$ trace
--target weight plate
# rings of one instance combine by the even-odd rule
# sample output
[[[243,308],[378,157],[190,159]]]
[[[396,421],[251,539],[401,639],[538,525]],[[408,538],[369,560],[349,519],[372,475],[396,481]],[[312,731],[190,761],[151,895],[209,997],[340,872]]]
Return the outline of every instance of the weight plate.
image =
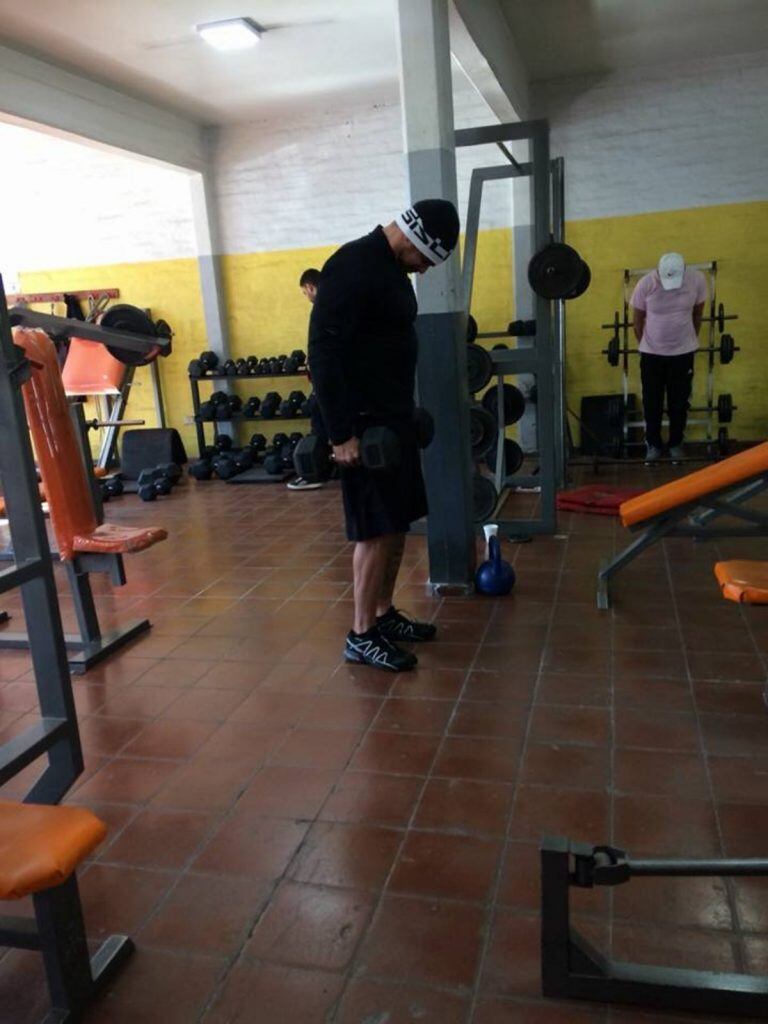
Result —
[[[474,520],[477,524],[485,522],[492,516],[498,500],[498,493],[492,480],[476,472],[473,478],[473,500]]]
[[[721,334],[719,350],[720,352],[720,363],[724,365],[729,364],[733,359],[735,351],[735,344],[732,335],[728,334]]]
[[[469,410],[470,416],[470,440],[473,459],[482,459],[494,446],[496,441],[497,425],[496,418],[481,405],[472,405]]]
[[[504,394],[504,425],[510,425],[519,421],[523,416],[525,409],[525,399],[521,390],[506,382],[503,386]],[[492,416],[496,424],[498,421],[498,386],[493,386],[483,395],[482,405]]]
[[[158,337],[156,326],[148,314],[139,308],[128,304],[117,304],[108,308],[99,318],[99,326],[120,330],[150,338]],[[143,353],[118,348],[117,346],[107,345],[108,351],[116,358],[125,365],[141,366],[151,363],[157,356],[160,350],[159,345]]]
[[[474,393],[486,387],[492,375],[492,362],[489,353],[478,344],[472,343],[467,345],[467,367],[469,392]]]
[[[524,461],[524,454],[522,449],[516,441],[507,437],[504,442],[504,466],[503,471],[508,476],[516,474],[522,466]],[[496,446],[487,455],[485,460],[490,469],[495,472],[496,466]]]
[[[563,243],[549,243],[532,257],[528,265],[528,279],[532,290],[545,299],[563,299],[569,296],[577,287],[582,279],[585,265],[576,250]]]
[[[718,304],[717,319],[718,327],[721,334],[724,330],[725,316],[725,312],[723,303],[722,302]]]
[[[467,323],[467,338],[466,336],[467,343],[473,343],[477,337],[478,331],[478,326],[476,321],[472,314],[469,313]]]
[[[583,259],[581,262],[581,272],[576,286],[565,298],[569,300],[577,298],[586,292],[591,282],[591,272],[589,266]]]
[[[607,355],[609,365],[618,367],[620,354],[620,340],[618,335],[614,335],[610,340],[608,344]]]
[[[718,421],[721,423],[731,423],[733,416],[733,409],[734,409],[732,397],[731,393],[723,393],[718,395],[717,404],[717,409]]]

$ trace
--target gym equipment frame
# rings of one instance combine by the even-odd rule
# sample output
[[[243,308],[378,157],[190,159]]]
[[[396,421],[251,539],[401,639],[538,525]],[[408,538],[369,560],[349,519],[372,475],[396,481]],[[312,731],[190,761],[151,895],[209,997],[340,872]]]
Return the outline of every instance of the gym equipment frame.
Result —
[[[596,846],[550,837],[543,839],[540,851],[541,877],[541,956],[542,992],[548,997],[638,1004],[669,1011],[688,1011],[749,1017],[766,1017],[768,1013],[768,978],[736,973],[719,973],[688,969],[623,962],[610,959],[596,949],[570,925],[570,887],[617,886],[635,877],[755,877],[768,875],[768,860],[630,860],[623,851],[606,846]]]
[[[615,574],[651,545],[666,537],[688,537],[698,541],[715,540],[725,537],[763,537],[768,535],[768,514],[755,509],[744,509],[742,505],[768,488],[768,470],[748,480],[743,480],[695,497],[654,517],[642,520],[629,527],[630,531],[642,531],[638,537],[621,552],[610,560],[602,563],[597,576],[597,607],[606,611],[610,606],[610,581]],[[718,527],[709,525],[715,518],[727,516],[742,520],[750,525],[741,527],[731,526]]]
[[[556,533],[556,488],[563,471],[563,357],[564,315],[561,300],[553,302],[536,294],[535,299],[536,334],[530,338],[531,346],[491,351],[499,392],[499,438],[495,476],[499,497],[494,518],[502,534],[513,537]],[[550,160],[549,127],[544,119],[455,131],[455,146],[460,147],[526,141],[530,143],[531,160],[473,169],[466,220],[462,273],[466,308],[470,309],[477,250],[483,187],[485,182],[530,176],[533,188],[533,247],[536,252],[552,240],[563,241],[562,162]],[[536,379],[536,409],[539,472],[535,475],[507,475],[504,468],[503,377],[528,373]],[[540,487],[540,516],[528,519],[506,519],[497,515],[505,497],[503,487]],[[503,336],[481,333],[478,337]]]
[[[0,594],[19,588],[29,631],[29,643],[39,704],[40,720],[0,746],[0,786],[38,759],[46,758],[47,764],[25,797],[24,803],[57,804],[83,770],[83,759],[48,540],[39,497],[37,476],[20,388],[30,373],[30,363],[13,343],[2,281],[0,276],[0,472],[16,563],[0,572]],[[42,1024],[74,1024],[87,1002],[114,974],[134,948],[128,936],[110,936],[91,959],[89,953],[75,875],[61,885],[33,894],[34,920],[24,917],[0,916],[0,945],[42,952],[53,1006]]]

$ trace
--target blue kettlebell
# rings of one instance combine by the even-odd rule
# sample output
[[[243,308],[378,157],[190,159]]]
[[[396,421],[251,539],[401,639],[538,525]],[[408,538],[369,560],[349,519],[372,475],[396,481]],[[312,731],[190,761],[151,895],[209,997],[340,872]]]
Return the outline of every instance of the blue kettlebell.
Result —
[[[499,539],[495,536],[490,536],[488,543],[489,558],[478,567],[475,578],[476,591],[491,596],[502,596],[510,593],[517,577],[511,564],[502,559]]]

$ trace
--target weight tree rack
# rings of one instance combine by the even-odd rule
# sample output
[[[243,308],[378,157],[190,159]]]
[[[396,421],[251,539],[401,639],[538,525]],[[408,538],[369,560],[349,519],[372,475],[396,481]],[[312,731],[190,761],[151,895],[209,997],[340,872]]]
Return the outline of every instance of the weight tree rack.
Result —
[[[238,412],[224,420],[204,420],[200,418],[200,382],[209,381],[223,381],[234,382],[248,380],[257,380],[301,378],[308,379],[309,373],[305,370],[290,374],[260,374],[250,373],[233,375],[214,371],[198,376],[189,375],[193,409],[193,420],[196,431],[199,457],[204,458],[206,445],[204,424],[211,423],[214,428],[214,444],[219,435],[218,423],[234,423],[237,429],[242,422],[279,423],[289,422],[285,417],[264,418],[263,416],[247,417]],[[309,417],[291,417],[291,421],[306,421]]]
[[[687,264],[690,268],[702,271],[708,279],[709,303],[709,315],[702,318],[708,329],[707,342],[696,351],[707,355],[707,374],[704,406],[690,406],[691,411],[704,415],[688,419],[688,425],[705,426],[706,436],[702,441],[685,441],[685,445],[703,445],[709,457],[725,457],[728,453],[730,439],[727,424],[731,422],[735,406],[729,393],[720,394],[715,400],[714,381],[714,368],[717,355],[722,366],[732,361],[735,352],[740,350],[729,333],[725,333],[725,322],[738,319],[738,314],[726,314],[723,302],[717,303],[716,290],[718,265],[716,260],[706,262]],[[644,427],[644,419],[636,415],[631,403],[629,386],[630,358],[639,355],[632,330],[631,309],[631,297],[634,285],[643,276],[655,268],[625,268],[623,272],[623,317],[616,311],[612,322],[601,324],[601,330],[611,330],[612,335],[607,348],[602,350],[610,365],[622,367],[622,389],[624,408],[622,439],[624,449],[643,446],[644,442],[633,439],[630,433]],[[714,420],[716,416],[720,425],[715,436]],[[664,419],[662,424],[668,427],[668,420]]]

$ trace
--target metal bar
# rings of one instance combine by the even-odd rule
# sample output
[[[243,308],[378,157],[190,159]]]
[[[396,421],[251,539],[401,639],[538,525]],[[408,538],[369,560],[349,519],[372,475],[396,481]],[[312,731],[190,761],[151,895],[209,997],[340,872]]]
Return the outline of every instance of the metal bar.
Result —
[[[16,588],[25,582],[34,578],[39,575],[44,568],[44,563],[39,559],[32,559],[20,565],[15,565],[7,569],[0,571],[0,594]]]
[[[7,311],[11,326],[21,326],[41,329],[54,337],[76,337],[98,342],[133,353],[144,355],[158,349],[158,357],[170,354],[172,347],[170,339],[158,336],[152,337],[114,328],[104,327],[83,321],[34,312],[22,306],[16,306]]]
[[[79,401],[70,401],[69,406],[70,418],[74,426],[75,438],[79,448],[91,494],[96,520],[99,525],[104,522],[104,516],[101,489],[93,470],[93,461],[88,438],[88,432],[85,420],[83,403]]]
[[[479,231],[480,210],[483,186],[483,177],[474,169],[471,176],[467,213],[465,223],[465,239],[463,249],[462,280],[463,300],[465,308],[468,312],[471,307],[473,283]]]
[[[103,296],[110,298],[120,298],[120,292],[119,288],[106,288],[104,289],[78,290],[65,293],[61,292],[31,293],[15,293],[6,295],[6,299],[9,304],[29,304],[65,302],[68,295],[80,300],[87,299],[93,299]]]
[[[535,139],[548,132],[548,126],[546,120],[532,120],[521,122],[509,122],[488,126],[475,128],[457,129],[454,134],[454,143],[456,148],[500,142],[509,142],[530,139]]]
[[[65,719],[43,718],[24,731],[0,746],[0,785],[2,785],[52,747],[60,739],[67,736],[71,728]]]
[[[159,368],[158,361],[154,360],[150,365],[150,369],[153,392],[153,396],[157,421],[160,428],[166,428],[166,417],[162,389],[162,383]]]
[[[761,526],[768,527],[768,515],[761,513],[757,510],[741,508],[729,502],[716,499],[704,501],[701,504],[710,511],[717,512],[747,521]],[[695,524],[699,526],[702,524]]]
[[[54,1010],[71,1012],[73,1016],[82,1010],[93,993],[93,981],[84,922],[76,877],[73,873],[61,885],[33,894],[33,901],[52,1006]]]
[[[732,859],[686,860],[643,859],[626,861],[631,876],[646,877],[728,877],[751,876],[755,877],[768,875],[768,859]]]
[[[555,338],[553,368],[554,372],[554,425],[555,447],[555,478],[558,489],[565,487],[567,474],[567,431],[568,425],[566,413],[566,305],[562,299],[554,303],[554,334]],[[554,242],[565,242],[565,201],[564,178],[564,159],[559,157],[551,160],[552,190],[552,220]]]
[[[768,487],[768,476],[758,479],[733,493],[729,500],[734,505],[739,504],[760,493]],[[692,521],[697,525],[703,526],[718,514],[712,509],[692,517]]]
[[[124,375],[119,394],[115,396],[109,410],[108,420],[110,421],[104,432],[97,461],[97,466],[102,469],[108,469],[114,463],[120,424],[125,417],[125,411],[130,395],[130,390],[133,385],[135,370],[135,366],[126,366]]]
[[[497,145],[500,150],[514,167],[519,171],[521,170],[521,164],[514,156],[505,144],[498,141]]]

